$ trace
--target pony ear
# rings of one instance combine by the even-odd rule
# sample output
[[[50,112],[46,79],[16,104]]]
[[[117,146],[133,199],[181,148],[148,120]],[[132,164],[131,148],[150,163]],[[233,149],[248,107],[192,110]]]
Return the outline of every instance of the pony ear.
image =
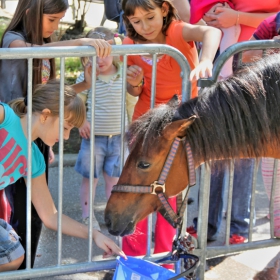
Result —
[[[179,103],[178,95],[177,94],[173,95],[173,97],[168,101],[167,105],[171,107],[178,107]]]
[[[169,140],[171,140],[175,138],[176,137],[184,137],[186,134],[186,129],[194,122],[197,117],[198,116],[194,115],[188,118],[189,119],[178,120],[171,123],[165,127],[162,133],[163,137]]]

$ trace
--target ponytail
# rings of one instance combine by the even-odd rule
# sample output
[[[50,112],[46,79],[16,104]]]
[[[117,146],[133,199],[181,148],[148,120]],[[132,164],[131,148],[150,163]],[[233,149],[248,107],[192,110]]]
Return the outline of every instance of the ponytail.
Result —
[[[26,115],[27,111],[27,107],[25,103],[25,98],[19,98],[15,99],[9,102],[8,104],[13,110],[16,114],[17,115],[21,118],[25,115]]]

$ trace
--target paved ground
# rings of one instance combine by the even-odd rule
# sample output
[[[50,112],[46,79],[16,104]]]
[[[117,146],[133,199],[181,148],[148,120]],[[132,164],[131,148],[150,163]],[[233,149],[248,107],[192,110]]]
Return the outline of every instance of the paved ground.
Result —
[[[209,270],[205,274],[205,280],[219,279],[224,280],[245,280],[252,279],[256,273],[268,267],[274,266],[275,260],[280,258],[279,251],[280,247],[275,247],[245,252],[231,257],[214,259],[207,262]],[[79,186],[81,178],[74,170],[72,165],[77,155],[65,155],[64,162],[65,163],[64,172],[63,209],[64,213],[78,220],[81,220],[81,210],[79,202]],[[256,217],[256,225],[254,229],[253,239],[257,240],[265,238],[269,238],[269,221],[266,216],[268,212],[268,201],[262,185],[261,177],[259,175],[257,188]],[[55,265],[57,259],[57,255],[55,246],[56,238],[56,233],[44,228],[38,250],[35,267],[42,267]],[[63,241],[62,263],[67,264],[79,262],[87,260],[87,241],[81,240],[75,238],[64,236]],[[71,280],[90,279],[98,280],[105,279],[107,280],[112,279],[113,271],[103,271],[105,272],[82,273],[78,274],[61,276],[40,278],[44,280],[55,279],[67,279]],[[95,212],[103,233],[109,236],[104,224],[103,213],[106,202],[102,179],[97,189]],[[55,201],[57,201],[57,185],[58,175],[57,166],[50,168],[50,188]],[[188,222],[190,225],[192,218],[196,215],[197,207],[196,201],[189,208],[189,213]],[[224,232],[224,227],[223,227],[218,241],[208,244],[211,246],[222,245],[224,241],[222,236]],[[93,248],[94,253],[93,260],[100,259],[101,252],[95,245]],[[191,192],[190,197],[197,198],[197,189],[193,188]],[[257,279],[271,279],[262,277]]]

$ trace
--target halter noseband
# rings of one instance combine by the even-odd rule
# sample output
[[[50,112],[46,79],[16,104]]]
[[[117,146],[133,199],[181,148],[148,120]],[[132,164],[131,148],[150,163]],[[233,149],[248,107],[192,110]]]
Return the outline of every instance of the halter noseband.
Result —
[[[180,142],[185,142],[185,149],[188,167],[189,183],[187,187],[195,185],[196,181],[195,169],[194,162],[191,149],[189,143],[184,138],[180,138],[176,137],[173,142],[160,175],[158,181],[153,182],[150,186],[132,185],[117,185],[113,186],[112,192],[120,192],[141,193],[145,193],[157,195],[161,202],[162,206],[159,211],[166,220],[175,228],[181,226],[182,222],[182,218],[186,207],[187,202],[187,198],[188,190],[183,200],[182,199],[182,194],[177,196],[177,209],[179,209],[176,214],[170,205],[165,195],[165,182],[174,159]]]

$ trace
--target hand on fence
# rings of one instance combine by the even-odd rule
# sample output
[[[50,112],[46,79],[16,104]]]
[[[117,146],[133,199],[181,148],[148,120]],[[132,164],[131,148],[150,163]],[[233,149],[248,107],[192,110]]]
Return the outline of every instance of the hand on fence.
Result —
[[[190,74],[190,80],[193,81],[197,80],[200,78],[207,78],[212,76],[212,71],[213,65],[211,61],[207,59],[207,60],[200,61],[200,62],[197,67],[192,70]]]
[[[91,46],[95,47],[97,56],[100,57],[106,57],[109,55],[110,55],[112,47],[111,47],[110,43],[102,39],[83,38],[82,38],[81,39],[77,39],[79,40],[81,45],[84,46]]]

